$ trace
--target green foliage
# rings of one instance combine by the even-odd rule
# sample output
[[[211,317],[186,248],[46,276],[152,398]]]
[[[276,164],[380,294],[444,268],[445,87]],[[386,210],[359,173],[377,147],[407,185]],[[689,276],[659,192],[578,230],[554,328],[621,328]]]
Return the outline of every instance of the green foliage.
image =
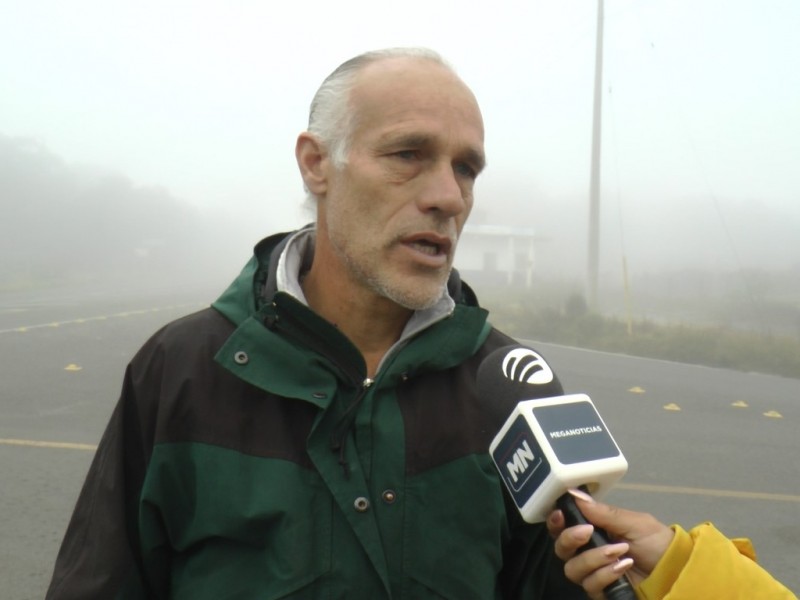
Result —
[[[490,310],[492,323],[515,337],[536,339],[541,341],[700,365],[766,373],[800,379],[800,339],[787,336],[767,335],[721,327],[679,324],[660,324],[644,319],[629,324],[620,318],[603,316],[581,308],[581,302],[571,295],[562,309],[550,307],[537,308],[533,303],[511,300],[507,297],[484,300],[484,305]]]

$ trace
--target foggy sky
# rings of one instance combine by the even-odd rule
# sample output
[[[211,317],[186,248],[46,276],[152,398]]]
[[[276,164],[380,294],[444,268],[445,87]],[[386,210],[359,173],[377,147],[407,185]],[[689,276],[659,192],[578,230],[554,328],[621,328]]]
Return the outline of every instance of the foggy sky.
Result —
[[[162,187],[177,199],[208,212],[223,211],[242,223],[235,250],[245,253],[260,236],[304,223],[302,187],[292,153],[296,136],[306,125],[308,103],[322,79],[340,62],[366,49],[423,44],[441,52],[474,90],[484,112],[489,167],[477,187],[476,220],[534,226],[542,237],[576,251],[571,262],[583,263],[586,223],[582,207],[588,196],[596,3],[588,0],[511,1],[495,3],[410,0],[400,5],[355,1],[297,3],[157,1],[134,2],[30,0],[23,3],[6,0],[0,30],[0,135],[34,138],[73,166],[89,165],[118,172],[139,185]],[[642,268],[678,258],[727,269],[773,259],[786,265],[800,262],[800,244],[792,243],[800,224],[800,37],[800,5],[789,0],[764,2],[606,0],[602,194],[604,266],[615,264],[622,252]]]

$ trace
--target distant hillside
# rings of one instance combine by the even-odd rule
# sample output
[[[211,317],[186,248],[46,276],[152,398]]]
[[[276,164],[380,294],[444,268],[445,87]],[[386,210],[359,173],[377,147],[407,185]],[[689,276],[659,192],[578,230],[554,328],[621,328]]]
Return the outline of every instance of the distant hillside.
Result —
[[[216,265],[215,237],[232,237],[221,223],[211,224],[202,214],[175,198],[164,188],[138,186],[121,175],[89,168],[72,167],[37,141],[0,135],[0,245],[0,289],[46,283],[82,280],[145,277],[152,279],[175,277],[192,278]]]

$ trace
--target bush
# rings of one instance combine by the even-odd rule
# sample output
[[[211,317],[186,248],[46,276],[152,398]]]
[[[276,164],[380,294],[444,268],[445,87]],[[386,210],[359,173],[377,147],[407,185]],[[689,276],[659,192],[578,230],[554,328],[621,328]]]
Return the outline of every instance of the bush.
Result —
[[[562,310],[550,307],[536,308],[533,303],[516,301],[507,295],[495,299],[489,298],[483,302],[491,312],[490,318],[493,324],[515,337],[536,339],[541,341],[700,365],[766,373],[800,379],[800,340],[787,337],[715,327],[678,324],[659,324],[646,320],[639,320],[633,323],[629,334],[628,323],[619,318],[603,316],[589,311],[581,295],[570,295]]]

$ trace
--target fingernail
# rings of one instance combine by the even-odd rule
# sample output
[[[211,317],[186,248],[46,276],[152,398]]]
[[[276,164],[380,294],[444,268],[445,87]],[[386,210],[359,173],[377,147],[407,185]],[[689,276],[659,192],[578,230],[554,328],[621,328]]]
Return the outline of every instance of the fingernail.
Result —
[[[603,547],[603,554],[607,557],[611,558],[620,556],[626,553],[629,549],[629,544],[624,542],[620,542],[622,543],[611,544]]]
[[[594,499],[587,493],[582,490],[576,488],[572,488],[567,491],[574,497],[589,503],[594,503]]]
[[[588,539],[591,535],[594,530],[593,525],[589,524],[582,524],[575,526],[572,530],[572,534],[574,538],[579,541],[584,541]]]
[[[616,573],[622,572],[626,570],[633,565],[634,561],[632,558],[628,557],[618,561],[612,566],[612,571]]]

